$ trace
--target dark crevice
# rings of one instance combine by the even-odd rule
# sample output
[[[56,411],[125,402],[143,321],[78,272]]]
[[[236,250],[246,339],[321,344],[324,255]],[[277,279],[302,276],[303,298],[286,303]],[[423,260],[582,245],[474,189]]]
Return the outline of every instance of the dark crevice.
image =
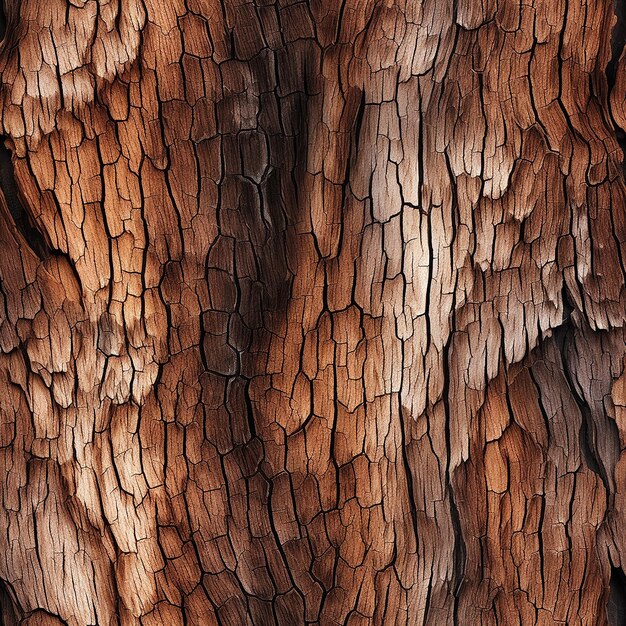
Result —
[[[556,346],[561,355],[564,371],[567,366],[565,351],[565,346],[566,338],[570,336],[573,332],[573,327],[571,317],[574,307],[571,297],[565,284],[564,284],[562,289],[561,296],[563,311],[563,316],[561,325],[554,329],[553,336]]]
[[[6,0],[0,0],[0,41],[4,40],[5,35],[7,30],[7,18],[6,14],[5,5]]]
[[[595,442],[593,433],[594,425],[591,409],[587,402],[580,394],[572,378],[568,356],[568,352],[573,337],[574,327],[571,317],[574,307],[566,288],[564,286],[562,294],[562,301],[564,310],[563,323],[553,331],[554,342],[561,356],[562,369],[571,393],[579,408],[581,415],[581,427],[579,433],[579,442],[581,454],[588,468],[598,475],[604,484],[605,489],[609,490],[610,479],[606,471],[605,465],[601,463],[596,452],[597,446]]]
[[[610,626],[626,626],[626,576],[620,567],[612,567],[611,572],[609,596],[607,607],[607,617]]]
[[[459,513],[454,496],[453,490],[450,490],[450,503],[451,519],[453,527],[455,539],[453,553],[453,575],[452,588],[455,600],[454,603],[454,625],[459,624],[458,617],[458,608],[459,593],[462,586],[465,575],[467,551],[463,536]]]
[[[16,183],[11,151],[6,144],[6,137],[0,136],[0,188],[4,194],[7,205],[16,227],[32,250],[41,260],[51,254],[51,248],[45,241],[42,235],[36,227],[29,212],[26,210],[20,197],[18,187]],[[12,31],[7,26],[11,19],[11,11],[7,12],[7,0],[0,0],[0,41],[2,46],[8,45],[4,37]]]
[[[609,626],[626,626],[626,576],[621,567],[611,566],[611,572],[608,601],[606,608],[607,618]],[[617,20],[612,35],[611,45],[612,55],[606,70],[609,94],[615,86],[618,63],[626,44],[626,0],[614,0],[614,9]],[[592,470],[601,475],[599,465],[596,461],[593,466],[590,462],[596,460],[590,449],[590,434],[587,427],[590,417],[583,412],[583,426],[581,430],[581,448],[587,458],[587,464]],[[625,157],[623,161],[623,170],[626,177],[626,132],[613,121],[616,137]],[[619,441],[616,424],[613,420],[609,420],[615,431],[614,437]]]
[[[589,469],[602,478],[605,488],[608,488],[606,477],[592,450],[592,443],[593,439],[589,429],[589,424],[592,420],[590,413],[589,408],[585,405],[578,402],[582,417],[579,443],[583,457]]]
[[[14,601],[13,601],[11,592],[8,585],[5,581],[0,580],[0,626],[17,626],[20,622]]]
[[[43,609],[35,609],[35,610],[25,615],[25,619],[20,624],[24,624],[25,622],[39,624],[43,623],[48,624],[51,622],[55,622],[63,626],[68,626],[68,623],[58,615],[47,610]]]
[[[613,493],[613,482],[612,469],[619,454],[619,435],[615,421],[607,417],[600,426],[594,419],[591,408],[587,402],[579,393],[572,380],[568,363],[564,360],[563,367],[570,390],[579,407],[582,416],[579,442],[582,456],[589,469],[596,473],[601,479],[607,493]],[[607,459],[599,454],[598,432],[606,433],[606,442],[613,442],[614,454],[609,454]]]
[[[581,415],[581,425],[579,433],[579,442],[581,454],[588,468],[596,474],[601,479],[607,494],[612,492],[606,465],[598,454],[594,434],[595,425],[589,404],[581,395],[573,379],[568,353],[572,346],[574,326],[571,316],[574,306],[570,299],[566,287],[562,293],[562,298],[564,310],[563,322],[554,332],[554,338],[555,344],[561,355],[562,369],[573,397],[578,405]],[[622,569],[612,566],[608,602],[606,606],[606,613],[609,626],[626,626],[626,577]],[[619,436],[614,420],[607,420],[607,425],[611,430],[612,440],[619,442]]]
[[[613,30],[611,44],[612,55],[609,63],[606,69],[606,74],[610,91],[616,82],[617,67],[619,59],[626,43],[626,0],[614,0],[614,11],[617,18],[617,22]]]
[[[612,56],[606,68],[606,73],[609,95],[614,88],[617,76],[617,69],[619,60],[626,43],[626,0],[614,0],[614,10],[617,20],[612,34],[611,45]],[[617,140],[625,156],[626,154],[626,132],[622,129],[613,121]]]
[[[6,145],[4,138],[0,136],[0,188],[4,195],[7,205],[16,227],[32,250],[41,260],[51,255],[52,251],[40,231],[36,228],[30,215],[24,206],[16,183],[11,151]]]

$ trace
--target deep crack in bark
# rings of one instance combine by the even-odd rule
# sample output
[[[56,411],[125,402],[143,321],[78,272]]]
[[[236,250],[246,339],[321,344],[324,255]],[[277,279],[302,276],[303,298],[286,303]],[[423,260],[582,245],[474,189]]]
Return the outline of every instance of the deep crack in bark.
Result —
[[[0,187],[16,227],[35,254],[42,260],[51,254],[50,248],[46,243],[43,236],[34,223],[29,212],[25,207],[21,198],[18,186],[16,182],[11,150],[6,145],[6,138],[0,136]]]

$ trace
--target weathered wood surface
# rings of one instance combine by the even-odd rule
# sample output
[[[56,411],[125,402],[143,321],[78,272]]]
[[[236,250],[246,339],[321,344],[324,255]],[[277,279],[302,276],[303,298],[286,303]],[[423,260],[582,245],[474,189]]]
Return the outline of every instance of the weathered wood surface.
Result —
[[[617,625],[626,557],[625,189],[618,132],[626,131],[626,61],[610,49],[615,13],[610,0],[6,0],[7,30],[0,57],[0,113],[8,150],[2,161],[0,216],[0,598],[3,626],[180,625],[589,625],[607,624],[610,579]]]

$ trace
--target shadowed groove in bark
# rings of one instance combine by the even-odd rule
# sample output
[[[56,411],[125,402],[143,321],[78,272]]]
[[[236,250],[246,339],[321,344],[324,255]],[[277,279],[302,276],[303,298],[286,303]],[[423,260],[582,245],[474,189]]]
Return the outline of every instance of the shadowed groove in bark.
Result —
[[[56,613],[70,625],[132,626],[346,624],[588,624],[589,605],[605,618],[611,566],[600,568],[595,533],[605,518],[604,495],[613,477],[616,435],[601,406],[609,387],[590,384],[616,375],[594,330],[621,325],[612,238],[601,210],[615,209],[615,238],[624,242],[619,152],[606,117],[595,109],[605,101],[612,0],[583,14],[570,2],[502,0],[495,3],[445,2],[401,2],[344,3],[335,17],[336,3],[155,0],[147,3],[148,19],[138,58],[97,89],[98,98],[70,111],[55,108],[56,48],[66,54],[91,24],[93,6],[125,8],[114,28],[132,44],[140,19],[123,23],[138,0],[79,2],[22,0],[21,21],[8,1],[11,67],[2,73],[7,92],[3,120],[9,148],[15,147],[14,216],[33,217],[49,249],[65,251],[70,267],[48,257],[41,272],[23,243],[0,266],[7,281],[7,319],[0,320],[0,466],[9,469],[0,497],[0,570],[25,626],[58,626]],[[26,52],[50,36],[46,8],[56,18],[48,66]],[[117,39],[97,30],[106,58],[126,59]],[[36,136],[19,125],[30,106],[46,124]],[[21,93],[20,72],[38,77],[46,92]],[[558,298],[567,271],[576,314]],[[530,70],[504,66],[525,48]],[[72,268],[85,287],[64,296]],[[581,418],[562,371],[586,408]],[[584,55],[571,32],[588,35]],[[84,70],[82,46],[70,61]],[[24,280],[13,269],[27,255]],[[602,66],[592,63],[602,36]],[[592,28],[591,14],[602,17],[603,30]]]
[[[611,572],[609,592],[607,607],[607,618],[610,626],[626,626],[626,575],[621,567],[611,567]],[[612,35],[611,43],[612,57],[606,69],[609,95],[615,86],[617,74],[618,63],[626,44],[626,0],[613,0],[615,14],[617,19]],[[586,456],[589,467],[598,473],[599,467],[590,453],[587,431],[588,416],[583,411],[583,419],[581,433],[581,449]],[[614,122],[614,127],[616,131],[616,137],[624,154],[623,171],[626,172],[626,134],[622,128]],[[577,401],[579,401],[578,394],[574,393]]]
[[[0,136],[0,188],[3,193],[9,210],[14,220],[15,225],[30,247],[40,260],[50,255],[51,251],[41,234],[34,224],[20,197],[14,171],[11,152],[7,146],[4,137]]]
[[[0,581],[0,626],[16,626],[19,622],[14,608],[14,604],[9,593],[6,583],[4,581]]]
[[[612,56],[606,70],[610,90],[614,86],[616,77],[618,61],[626,43],[626,2],[623,0],[614,0],[614,9],[617,21],[613,30],[611,42]]]
[[[49,249],[41,235],[34,225],[19,196],[18,188],[16,184],[11,152],[6,143],[5,137],[0,136],[0,188],[4,195],[9,210],[15,222],[17,228],[31,248],[41,260],[49,255]],[[7,17],[5,9],[5,0],[0,3],[0,45],[2,45],[7,31]]]
[[[569,319],[555,331],[555,342],[560,352],[561,356],[564,374],[573,397],[577,404],[581,414],[581,426],[579,435],[580,449],[585,462],[589,468],[600,477],[608,493],[612,482],[612,477],[608,475],[602,459],[598,453],[594,437],[595,426],[589,405],[579,394],[572,380],[571,365],[568,361],[567,355],[568,349],[573,349],[570,344],[574,333],[574,327]],[[619,448],[619,435],[614,421],[607,418],[607,426],[611,432],[610,438],[615,442],[615,447]]]
[[[617,74],[618,63],[625,45],[626,45],[626,0],[614,0],[614,9],[617,20],[612,34],[611,45],[612,56],[606,70],[609,94],[615,85]],[[625,155],[626,155],[626,134],[618,125],[614,123],[616,130],[616,137]],[[626,168],[626,158],[624,164]]]
[[[579,408],[581,415],[581,425],[579,435],[580,451],[588,468],[600,477],[607,493],[611,493],[614,477],[608,475],[594,440],[594,431],[597,427],[594,423],[590,407],[586,400],[579,393],[572,379],[572,355],[570,351],[575,350],[574,327],[571,316],[574,308],[565,288],[563,294],[564,316],[562,325],[555,330],[554,335],[555,343],[560,353],[563,370],[569,388]],[[607,619],[610,626],[626,626],[626,576],[621,567],[612,566],[606,612]],[[619,451],[619,434],[617,426],[613,419],[607,419],[606,425],[611,432],[610,436]]]
[[[6,0],[2,0],[0,3],[0,43],[4,38],[6,33],[7,27],[7,19],[5,9],[5,4]]]
[[[453,491],[451,488],[450,499],[451,516],[455,539],[453,554],[454,575],[452,583],[453,592],[455,597],[454,608],[454,624],[458,624],[458,604],[459,592],[461,588],[465,574],[467,554],[467,550],[463,536],[459,513],[455,500]]]
[[[606,479],[595,455],[592,451],[591,444],[591,435],[589,431],[589,423],[591,419],[588,406],[582,402],[575,392],[574,396],[579,405],[582,416],[580,435],[580,441],[581,451],[587,464],[591,470],[600,476],[606,486]]]
[[[607,608],[607,613],[610,626],[626,626],[626,577],[621,568],[611,567],[611,574],[609,598]]]
[[[562,292],[563,314],[563,323],[553,331],[554,343],[560,355],[561,365],[569,390],[579,409],[581,418],[579,434],[579,442],[581,455],[587,467],[600,478],[607,494],[612,492],[615,479],[610,467],[610,462],[602,456],[596,436],[598,428],[592,413],[592,408],[575,383],[575,363],[578,359],[575,335],[577,325],[571,314],[576,310],[566,286]],[[621,567],[611,566],[611,571],[606,609],[606,616],[609,626],[626,626],[626,576]],[[607,417],[604,425],[609,431],[607,438],[615,444],[617,458],[619,458],[620,435],[615,421]]]
[[[568,362],[567,354],[574,332],[574,328],[571,316],[574,310],[574,306],[565,286],[562,291],[563,313],[563,323],[554,332],[555,343],[560,353],[564,374],[571,392],[580,410],[582,419],[579,437],[581,451],[588,467],[600,477],[604,485],[608,489],[610,480],[603,468],[594,449],[591,428],[593,424],[589,406],[577,391],[576,387],[572,380],[570,364]],[[613,433],[615,441],[619,441],[619,437],[615,427]],[[615,422],[609,421],[613,426]]]

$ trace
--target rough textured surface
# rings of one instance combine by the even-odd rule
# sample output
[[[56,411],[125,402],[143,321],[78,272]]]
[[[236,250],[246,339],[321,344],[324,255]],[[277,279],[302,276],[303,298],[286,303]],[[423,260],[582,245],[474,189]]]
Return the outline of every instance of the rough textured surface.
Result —
[[[626,129],[626,61],[612,32],[616,20],[610,0],[44,0],[6,0],[7,29],[0,56],[0,114],[8,151],[0,155],[0,472],[0,610],[4,626],[361,625],[599,625],[623,613],[626,548],[625,191],[619,138]]]

